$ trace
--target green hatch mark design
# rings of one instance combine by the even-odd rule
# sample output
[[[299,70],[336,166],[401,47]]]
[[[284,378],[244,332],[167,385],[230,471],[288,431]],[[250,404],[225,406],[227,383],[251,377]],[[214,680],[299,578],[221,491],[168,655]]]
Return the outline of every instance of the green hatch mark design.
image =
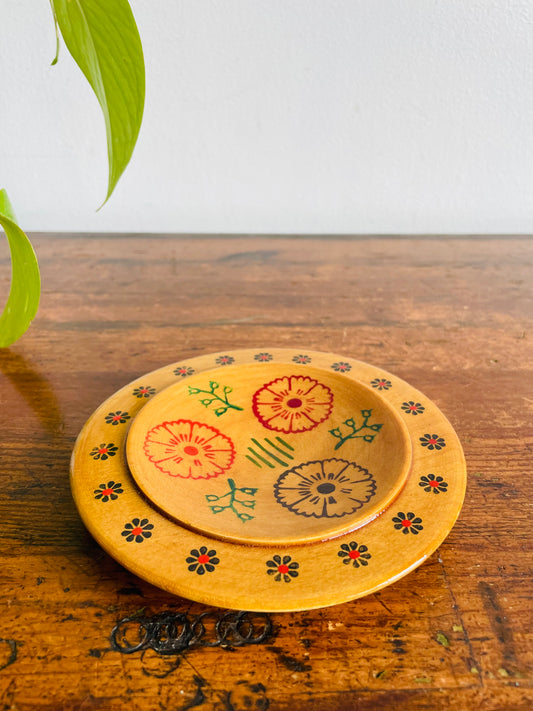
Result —
[[[365,442],[372,442],[381,429],[384,424],[367,424],[372,414],[372,409],[360,410],[363,417],[363,423],[358,427],[353,417],[345,420],[343,424],[349,430],[343,433],[340,426],[329,431],[333,436],[339,440],[334,449],[336,450],[341,447],[344,443],[350,439],[362,438]],[[358,434],[363,430],[371,430],[375,434]]]
[[[243,408],[233,404],[228,401],[228,395],[234,390],[229,386],[222,386],[222,395],[219,391],[220,386],[216,381],[210,381],[209,384],[210,390],[204,390],[190,386],[188,387],[190,395],[203,394],[207,395],[208,397],[201,400],[199,402],[207,408],[214,403],[222,403],[214,409],[214,414],[218,417],[224,414],[228,409],[232,409],[242,411]]]
[[[265,465],[270,468],[275,468],[275,464],[269,459],[283,466],[288,466],[288,460],[293,460],[294,456],[290,453],[294,451],[294,448],[278,436],[275,438],[277,443],[268,438],[263,439],[267,446],[260,443],[256,438],[250,439],[256,448],[248,447],[248,451],[252,454],[245,454],[246,458],[258,467]]]
[[[243,522],[251,520],[255,517],[243,511],[239,511],[237,507],[243,507],[254,510],[256,502],[252,500],[244,500],[237,498],[237,493],[240,492],[246,496],[254,497],[258,490],[257,488],[251,488],[245,487],[241,488],[237,488],[233,479],[228,479],[228,484],[231,490],[223,495],[219,496],[212,494],[206,496],[207,502],[222,502],[226,499],[223,506],[221,503],[210,506],[212,512],[216,514],[229,509]]]

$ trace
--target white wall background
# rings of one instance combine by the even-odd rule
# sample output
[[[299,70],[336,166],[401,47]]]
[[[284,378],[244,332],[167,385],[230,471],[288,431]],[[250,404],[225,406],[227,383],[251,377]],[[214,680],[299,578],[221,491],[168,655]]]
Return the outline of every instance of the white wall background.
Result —
[[[55,38],[48,0],[0,0],[0,186],[7,189],[22,226],[28,230],[310,233],[533,233],[533,2],[527,0],[131,0],[143,42],[147,69],[147,96],[143,126],[134,156],[108,205],[95,213],[106,192],[107,166],[104,123],[95,96],[63,46],[58,66],[49,66],[55,51]]]

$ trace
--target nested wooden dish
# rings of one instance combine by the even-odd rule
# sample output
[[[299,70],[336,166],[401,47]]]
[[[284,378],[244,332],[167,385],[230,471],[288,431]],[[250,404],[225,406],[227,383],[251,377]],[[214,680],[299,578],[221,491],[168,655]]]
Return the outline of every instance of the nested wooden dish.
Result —
[[[230,351],[181,361],[143,376],[114,394],[94,412],[78,437],[72,457],[71,486],[80,514],[96,540],[124,566],[154,584],[176,594],[208,604],[260,611],[292,611],[332,605],[372,593],[408,573],[436,549],[456,521],[464,496],[467,475],[462,450],[453,428],[435,405],[407,383],[371,365],[335,354],[283,349]]]

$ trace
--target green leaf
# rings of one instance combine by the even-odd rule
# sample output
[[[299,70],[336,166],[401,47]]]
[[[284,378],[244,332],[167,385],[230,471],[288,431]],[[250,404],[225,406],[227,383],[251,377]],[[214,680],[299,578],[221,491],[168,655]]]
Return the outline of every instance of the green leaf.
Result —
[[[142,45],[133,14],[127,0],[51,0],[56,19],[68,50],[89,82],[100,104],[105,120],[107,139],[109,167],[108,190],[104,204],[109,199],[133,152],[141,125],[145,94],[145,72]]]
[[[25,233],[19,227],[6,191],[0,189],[0,224],[4,230],[8,241],[11,254],[12,268],[11,288],[5,308],[0,318],[0,347],[5,347],[10,345],[20,338],[28,328],[37,311],[40,297],[40,273],[35,253],[31,244]]]
[[[51,7],[53,15],[54,21],[55,32],[56,40],[56,50],[55,55],[51,63],[51,67],[57,64],[59,58],[60,42],[60,36],[58,24],[56,15],[52,0],[50,0]]]
[[[253,488],[245,487],[246,488],[241,488],[238,490],[244,493],[244,494],[253,496],[257,493],[258,489],[257,488]]]
[[[436,634],[436,639],[438,643],[447,648],[450,647],[450,643],[448,639],[444,633],[440,631]]]

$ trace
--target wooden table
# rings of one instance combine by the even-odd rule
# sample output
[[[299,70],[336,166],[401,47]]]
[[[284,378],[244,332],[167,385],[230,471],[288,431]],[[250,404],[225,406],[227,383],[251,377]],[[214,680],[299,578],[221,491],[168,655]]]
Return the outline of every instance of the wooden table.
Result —
[[[2,709],[78,710],[103,709],[307,710],[450,709],[512,710],[533,708],[532,667],[531,490],[533,384],[532,317],[533,240],[527,238],[203,237],[156,235],[37,235],[32,235],[42,270],[43,292],[39,315],[26,335],[13,348],[0,351],[1,484],[0,489],[2,615],[0,622],[0,697]],[[68,475],[70,452],[83,422],[108,395],[138,376],[178,359],[231,348],[271,346],[333,351],[378,365],[420,388],[450,419],[463,442],[469,473],[466,501],[458,522],[443,545],[426,563],[393,585],[355,602],[311,612],[247,616],[204,607],[172,596],[133,576],[102,551],[83,527],[70,495]],[[153,641],[126,655],[123,643],[139,641],[139,629]],[[168,639],[184,627],[195,632],[169,650]],[[7,292],[9,273],[5,251],[0,276]]]

